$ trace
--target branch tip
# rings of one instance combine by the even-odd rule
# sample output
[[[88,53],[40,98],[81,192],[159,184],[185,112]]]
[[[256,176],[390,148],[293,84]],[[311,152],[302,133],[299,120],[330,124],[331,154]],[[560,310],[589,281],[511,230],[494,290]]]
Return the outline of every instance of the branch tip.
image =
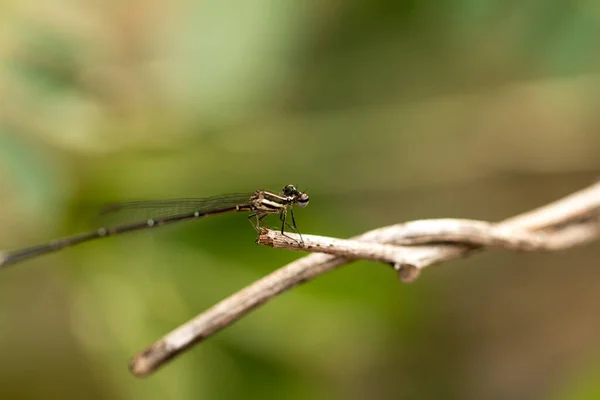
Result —
[[[420,269],[413,265],[405,263],[404,264],[396,263],[393,268],[397,271],[400,281],[404,283],[411,283],[415,281],[420,275]]]
[[[132,358],[129,364],[129,368],[133,375],[140,377],[146,377],[155,370],[157,366],[164,363],[177,354],[167,351],[167,347],[163,339],[158,341],[143,351]]]

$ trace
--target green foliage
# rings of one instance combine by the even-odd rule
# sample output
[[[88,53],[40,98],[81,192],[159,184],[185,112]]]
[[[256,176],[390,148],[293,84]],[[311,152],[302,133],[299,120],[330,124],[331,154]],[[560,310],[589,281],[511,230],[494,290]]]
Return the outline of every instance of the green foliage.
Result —
[[[295,214],[301,232],[348,237],[372,228],[412,219],[461,216],[493,220],[534,207],[586,184],[592,178],[572,172],[599,169],[600,125],[597,117],[599,14],[592,2],[400,1],[296,3],[255,0],[232,5],[218,1],[79,4],[29,1],[0,4],[6,26],[0,47],[3,109],[0,117],[0,248],[17,247],[94,228],[107,222],[95,214],[108,201],[206,196],[274,188],[292,183],[311,194],[311,204]],[[537,271],[535,282],[546,282],[533,293],[552,293],[566,285],[562,260],[549,259],[534,268],[532,259],[480,259],[429,271],[413,285],[400,285],[391,269],[374,263],[358,262],[289,292],[189,352],[146,381],[131,377],[125,365],[132,354],[226,296],[301,255],[254,245],[254,232],[243,216],[230,215],[91,243],[48,256],[1,274],[0,287],[0,337],[5,385],[0,385],[0,398],[93,398],[102,399],[233,398],[289,399],[350,398],[533,398],[548,391],[551,370],[540,360],[568,341],[544,339],[547,332],[564,339],[581,327],[560,313],[561,296],[550,296],[545,306],[523,318],[530,296],[511,275],[518,271]],[[563,398],[598,398],[596,385],[585,379],[583,384],[568,385]],[[567,264],[597,266],[597,248]],[[533,327],[543,327],[530,342],[539,344],[538,353],[523,345]],[[580,286],[597,282],[596,269],[581,274]],[[530,173],[551,173],[551,179],[524,180]],[[519,307],[497,306],[516,296],[523,300]],[[574,284],[563,300],[587,292]],[[582,310],[595,299],[574,303],[572,310]],[[506,367],[508,355],[516,357],[514,370]]]

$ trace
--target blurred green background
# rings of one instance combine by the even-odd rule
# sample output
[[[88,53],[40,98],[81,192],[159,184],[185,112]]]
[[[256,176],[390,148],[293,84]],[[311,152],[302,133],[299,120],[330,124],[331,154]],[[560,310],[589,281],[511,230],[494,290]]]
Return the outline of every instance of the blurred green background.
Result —
[[[457,217],[499,220],[543,204],[590,184],[600,176],[600,3],[593,1],[342,1],[319,2],[150,0],[89,2],[72,0],[3,0],[0,9],[0,249],[17,248],[102,226],[97,210],[110,201],[204,196],[294,184],[311,194],[310,206],[295,213],[301,232],[347,237],[384,225],[420,218]],[[209,306],[302,254],[254,245],[255,234],[243,215],[224,216],[98,241],[43,257],[3,272],[0,281],[0,399],[9,399],[561,399],[600,399],[600,244],[554,254],[515,254],[491,252],[426,270],[413,285],[400,284],[391,268],[363,261],[343,268],[283,295],[169,364],[148,379],[136,379],[126,370],[129,357]]]

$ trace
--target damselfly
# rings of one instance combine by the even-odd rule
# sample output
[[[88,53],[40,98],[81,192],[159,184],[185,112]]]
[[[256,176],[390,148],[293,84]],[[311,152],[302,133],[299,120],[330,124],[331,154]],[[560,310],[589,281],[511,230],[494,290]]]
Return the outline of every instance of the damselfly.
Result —
[[[0,252],[0,268],[12,264],[96,239],[144,229],[157,227],[176,222],[198,219],[205,216],[230,212],[250,212],[248,219],[257,231],[260,231],[262,219],[268,215],[279,213],[281,222],[281,233],[284,234],[286,225],[300,235],[296,225],[292,206],[306,207],[309,202],[309,196],[292,185],[286,185],[281,194],[259,189],[253,193],[224,195],[200,199],[184,199],[160,201],[142,201],[119,203],[109,206],[100,213],[112,212],[127,209],[140,209],[153,210],[162,216],[134,223],[110,227],[103,227],[90,232],[59,239],[43,244],[4,253]],[[287,221],[288,210],[291,217],[291,224]],[[165,211],[170,211],[165,217]]]

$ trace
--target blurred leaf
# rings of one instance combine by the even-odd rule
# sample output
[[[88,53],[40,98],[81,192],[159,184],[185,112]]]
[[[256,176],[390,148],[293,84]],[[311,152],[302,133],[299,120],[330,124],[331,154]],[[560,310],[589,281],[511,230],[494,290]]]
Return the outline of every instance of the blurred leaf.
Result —
[[[4,173],[10,180],[12,185],[16,190],[12,193],[17,202],[22,205],[22,209],[33,215],[46,214],[60,196],[57,189],[63,180],[58,174],[58,169],[52,163],[50,159],[46,158],[43,152],[27,141],[13,129],[0,126],[0,163],[3,167]],[[51,213],[47,217],[57,217],[56,213]]]
[[[72,37],[62,35],[55,30],[27,23],[27,28],[20,37],[23,42],[18,53],[13,55],[11,72],[25,85],[35,91],[38,96],[51,96],[66,90],[76,89],[78,77],[77,59],[83,50],[82,44],[74,41]]]

